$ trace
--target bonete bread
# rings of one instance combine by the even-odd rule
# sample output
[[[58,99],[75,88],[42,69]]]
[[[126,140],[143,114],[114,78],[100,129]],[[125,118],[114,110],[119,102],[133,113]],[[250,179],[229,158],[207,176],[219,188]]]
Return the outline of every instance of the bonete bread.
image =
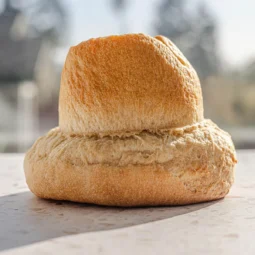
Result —
[[[170,40],[162,36],[151,37],[141,34],[120,35],[87,40],[70,49],[62,73],[59,106],[59,126],[37,140],[25,157],[24,166],[27,183],[33,193],[42,198],[119,206],[172,205],[193,203],[212,200],[224,197],[228,192],[233,182],[236,159],[234,146],[230,136],[215,125],[212,121],[204,119],[201,87],[196,73],[188,61]]]

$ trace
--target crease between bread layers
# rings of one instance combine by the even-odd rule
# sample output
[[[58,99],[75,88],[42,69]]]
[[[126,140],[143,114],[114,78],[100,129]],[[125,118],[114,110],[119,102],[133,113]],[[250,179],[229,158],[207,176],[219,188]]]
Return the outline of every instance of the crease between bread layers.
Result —
[[[70,48],[62,73],[59,106],[59,126],[37,140],[25,157],[24,166],[27,183],[33,193],[42,198],[121,206],[164,205],[187,204],[223,198],[228,192],[234,180],[234,168],[236,161],[235,149],[230,136],[211,121],[203,118],[203,103],[200,83],[196,73],[189,62],[170,40],[162,36],[151,37],[141,34],[129,34],[120,36],[112,36],[88,40]]]

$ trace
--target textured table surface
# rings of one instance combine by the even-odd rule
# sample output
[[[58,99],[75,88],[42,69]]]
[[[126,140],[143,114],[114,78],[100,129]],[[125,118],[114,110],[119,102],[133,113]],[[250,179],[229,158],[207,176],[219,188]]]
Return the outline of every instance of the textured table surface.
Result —
[[[236,171],[236,182],[230,193],[225,199],[209,203],[178,207],[167,207],[131,209],[111,208],[63,202],[55,202],[42,200],[35,197],[29,192],[25,183],[23,172],[23,155],[8,155],[0,154],[0,255],[7,254],[15,255],[20,254],[112,254],[227,254],[236,254],[255,255],[255,151],[238,151],[238,158],[239,162]]]

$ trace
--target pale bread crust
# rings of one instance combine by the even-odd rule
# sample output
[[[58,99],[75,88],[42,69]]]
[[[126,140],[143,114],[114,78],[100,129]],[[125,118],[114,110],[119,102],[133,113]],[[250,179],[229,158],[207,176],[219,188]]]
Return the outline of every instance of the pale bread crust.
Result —
[[[81,136],[64,133],[58,127],[39,139],[28,152],[25,157],[24,166],[27,183],[32,192],[39,197],[48,199],[65,200],[105,205],[126,206],[173,205],[188,204],[218,199],[224,197],[228,192],[233,182],[236,159],[234,147],[229,135],[210,121],[206,121],[182,128],[174,128],[155,134],[139,133],[128,136],[124,135],[103,137],[95,137]],[[111,153],[112,160],[110,160],[109,152]]]
[[[174,44],[168,39],[162,36],[152,37],[142,34],[129,34],[118,36],[112,36],[85,41],[76,46],[70,48],[62,73],[59,104],[59,125],[62,131],[79,134],[109,134],[118,132],[167,129],[173,127],[180,127],[198,122],[203,120],[203,106],[200,82],[195,71],[188,61]]]

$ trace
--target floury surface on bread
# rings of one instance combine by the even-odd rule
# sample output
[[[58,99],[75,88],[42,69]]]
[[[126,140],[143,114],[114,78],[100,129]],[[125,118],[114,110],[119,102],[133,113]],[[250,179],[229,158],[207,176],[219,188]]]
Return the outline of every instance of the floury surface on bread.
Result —
[[[59,126],[37,140],[25,157],[24,166],[27,183],[31,191],[39,197],[43,198],[119,206],[169,205],[188,204],[222,198],[227,194],[234,180],[234,167],[236,163],[235,149],[230,136],[215,125],[211,120],[204,120],[201,87],[196,73],[188,61],[170,40],[162,36],[152,37],[141,34],[130,34],[119,36],[112,36],[88,40],[70,49],[62,73],[59,106]]]

